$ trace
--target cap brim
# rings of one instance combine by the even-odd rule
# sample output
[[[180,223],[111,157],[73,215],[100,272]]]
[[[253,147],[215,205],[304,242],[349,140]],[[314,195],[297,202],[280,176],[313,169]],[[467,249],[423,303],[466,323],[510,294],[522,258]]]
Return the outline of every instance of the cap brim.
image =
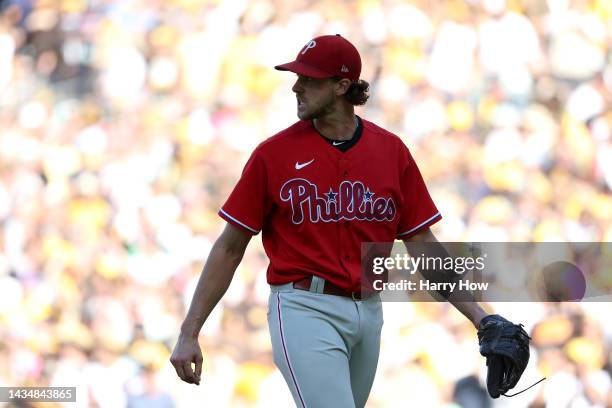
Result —
[[[301,75],[316,78],[329,78],[334,75],[314,67],[295,61],[291,62],[275,66],[275,69],[282,71],[289,71]]]

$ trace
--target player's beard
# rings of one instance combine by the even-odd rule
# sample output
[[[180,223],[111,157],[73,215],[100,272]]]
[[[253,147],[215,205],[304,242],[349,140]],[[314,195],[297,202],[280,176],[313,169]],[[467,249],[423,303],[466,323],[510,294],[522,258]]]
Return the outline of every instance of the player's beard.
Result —
[[[299,119],[303,120],[307,120],[318,119],[332,112],[333,112],[335,103],[335,95],[331,92],[327,96],[317,103],[305,103],[306,108],[301,113],[298,109],[297,115]]]

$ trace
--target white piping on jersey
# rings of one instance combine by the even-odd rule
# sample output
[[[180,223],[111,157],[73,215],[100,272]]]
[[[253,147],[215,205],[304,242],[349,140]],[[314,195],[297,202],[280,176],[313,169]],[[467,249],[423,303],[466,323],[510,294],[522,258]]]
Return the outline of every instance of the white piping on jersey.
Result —
[[[424,225],[431,221],[439,216],[440,216],[440,212],[437,213],[428,219],[416,226],[407,231],[401,233],[397,235],[398,237],[403,235],[408,234],[418,229]]]
[[[229,218],[233,221],[247,229],[257,234],[259,231],[252,228],[241,222],[235,218],[230,215],[221,208],[219,211]]]

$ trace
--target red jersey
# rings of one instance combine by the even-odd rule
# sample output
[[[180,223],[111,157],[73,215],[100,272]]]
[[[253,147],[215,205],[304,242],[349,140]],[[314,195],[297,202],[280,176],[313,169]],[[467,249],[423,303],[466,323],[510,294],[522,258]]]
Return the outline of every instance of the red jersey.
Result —
[[[440,220],[441,216],[429,194],[419,170],[409,151],[400,138],[368,121],[361,119],[362,135],[351,148],[343,152],[324,139],[314,128],[312,121],[299,121],[263,142],[255,149],[245,166],[241,177],[228,199],[219,211],[219,215],[228,222],[254,235],[261,231],[264,248],[270,261],[267,273],[268,284],[284,284],[312,275],[317,275],[350,292],[360,290],[361,242],[390,242],[408,237]]]

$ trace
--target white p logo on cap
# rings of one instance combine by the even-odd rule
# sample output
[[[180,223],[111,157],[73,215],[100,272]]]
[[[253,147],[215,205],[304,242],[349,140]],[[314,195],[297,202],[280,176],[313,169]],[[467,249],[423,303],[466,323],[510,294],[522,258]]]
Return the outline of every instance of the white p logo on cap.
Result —
[[[308,42],[301,53],[302,55],[306,53],[309,49],[314,48],[316,45],[316,41],[312,40]]]

